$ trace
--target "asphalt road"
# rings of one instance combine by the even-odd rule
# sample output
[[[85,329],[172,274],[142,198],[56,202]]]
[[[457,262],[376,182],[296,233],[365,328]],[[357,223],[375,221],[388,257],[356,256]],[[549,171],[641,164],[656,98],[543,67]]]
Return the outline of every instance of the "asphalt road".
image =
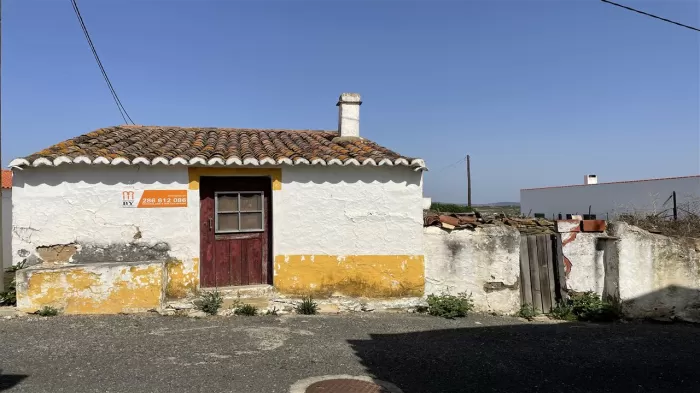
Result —
[[[476,316],[454,321],[409,314],[356,314],[340,316],[224,317],[201,319],[147,315],[137,316],[27,318],[0,320],[0,392],[243,392],[260,393],[288,392],[291,385],[300,379],[331,374],[367,375],[393,383],[406,392],[619,392],[700,392],[700,327],[680,324],[668,325],[632,323],[614,324],[527,323],[511,318]]]

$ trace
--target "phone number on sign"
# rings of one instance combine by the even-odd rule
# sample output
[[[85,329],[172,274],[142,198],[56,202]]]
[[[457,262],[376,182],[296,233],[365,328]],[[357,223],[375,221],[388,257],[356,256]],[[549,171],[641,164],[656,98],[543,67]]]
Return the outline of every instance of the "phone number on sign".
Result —
[[[187,198],[185,197],[175,197],[173,198],[147,198],[143,199],[143,203],[146,204],[183,204],[187,202]]]

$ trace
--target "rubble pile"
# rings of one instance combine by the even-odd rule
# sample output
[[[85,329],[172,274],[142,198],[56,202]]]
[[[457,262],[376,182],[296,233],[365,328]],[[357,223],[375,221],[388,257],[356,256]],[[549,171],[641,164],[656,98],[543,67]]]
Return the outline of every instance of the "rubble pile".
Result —
[[[434,226],[449,230],[469,229],[473,230],[480,226],[491,225],[505,225],[513,227],[517,229],[523,234],[551,234],[555,233],[555,222],[541,218],[512,218],[502,215],[496,215],[492,217],[483,217],[478,212],[466,213],[440,213],[429,211],[424,212],[424,226]]]

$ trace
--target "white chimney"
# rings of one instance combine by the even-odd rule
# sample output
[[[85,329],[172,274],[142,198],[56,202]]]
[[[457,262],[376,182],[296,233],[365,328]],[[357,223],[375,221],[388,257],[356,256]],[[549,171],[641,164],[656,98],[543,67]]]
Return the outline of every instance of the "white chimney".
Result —
[[[598,183],[598,180],[596,175],[585,175],[584,178],[584,184],[587,185],[593,185]]]
[[[360,105],[362,104],[360,94],[356,93],[342,93],[339,98],[337,105],[339,109],[339,119],[338,130],[341,138],[350,137],[359,137],[359,115]]]

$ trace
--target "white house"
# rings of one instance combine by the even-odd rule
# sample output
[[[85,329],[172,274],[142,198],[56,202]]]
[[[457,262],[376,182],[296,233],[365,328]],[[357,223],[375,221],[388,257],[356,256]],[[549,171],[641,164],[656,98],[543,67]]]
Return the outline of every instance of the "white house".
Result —
[[[12,262],[34,265],[18,274],[18,307],[27,312],[49,304],[70,313],[106,313],[157,308],[165,298],[183,298],[200,288],[270,285],[282,293],[322,296],[338,293],[354,296],[383,297],[422,295],[424,267],[422,244],[422,173],[426,166],[422,159],[406,157],[359,136],[360,95],[347,93],[340,95],[338,131],[284,130],[142,126],[119,126],[100,129],[55,145],[30,156],[11,161],[14,172]]]
[[[674,193],[677,213],[680,217],[688,211],[696,213],[700,212],[700,175],[680,177],[599,183],[595,175],[586,175],[583,184],[525,189],[520,190],[520,199],[521,213],[533,215],[539,213],[549,217],[570,214],[588,214],[589,210],[600,219],[613,218],[617,214],[638,213],[648,213],[659,214],[670,217],[673,213]]]

